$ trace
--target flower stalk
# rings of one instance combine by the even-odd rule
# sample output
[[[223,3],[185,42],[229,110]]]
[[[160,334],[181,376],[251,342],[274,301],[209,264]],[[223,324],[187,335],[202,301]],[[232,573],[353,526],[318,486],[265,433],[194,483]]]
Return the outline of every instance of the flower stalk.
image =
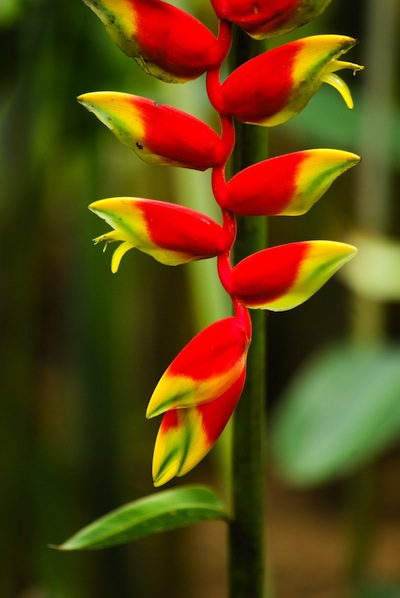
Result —
[[[266,382],[267,378],[266,361],[267,334],[265,312],[261,310],[252,311],[253,333],[252,342],[248,358],[246,384],[242,394],[242,398],[235,411],[232,428],[231,505],[232,517],[229,528],[228,550],[229,558],[229,598],[243,598],[250,596],[257,598],[264,596],[266,563],[265,544],[265,508],[266,418]],[[247,168],[266,159],[268,142],[266,130],[258,127],[250,127],[238,122],[236,126],[237,141],[232,158],[232,175],[239,176]],[[235,264],[267,246],[267,223],[265,218],[247,218],[239,215],[237,236],[234,252]],[[234,40],[231,56],[231,69],[235,68],[257,55],[259,44],[239,30],[235,30]],[[228,182],[228,189],[235,177]]]

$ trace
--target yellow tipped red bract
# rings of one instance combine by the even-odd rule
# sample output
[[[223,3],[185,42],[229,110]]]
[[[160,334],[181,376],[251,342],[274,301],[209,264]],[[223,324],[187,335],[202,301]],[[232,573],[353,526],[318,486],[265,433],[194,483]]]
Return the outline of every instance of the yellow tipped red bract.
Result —
[[[247,351],[250,340],[247,332],[242,323],[235,318],[231,317],[213,323],[192,339],[173,361],[162,376],[153,393],[148,405],[146,416],[153,417],[171,409],[194,406],[209,402],[222,394],[241,374],[245,366]]]
[[[139,198],[122,197],[100,200],[92,203],[89,208],[107,222],[114,230],[97,237],[94,241],[108,243],[116,241],[122,242],[114,252],[112,260],[112,269],[113,273],[117,272],[121,258],[132,247],[150,255],[158,261],[166,265],[177,265],[192,261],[216,256],[226,251],[230,241],[223,228],[209,217],[189,208],[159,201]]]
[[[164,413],[156,441],[153,459],[153,478],[156,486],[166,483],[173,477],[183,475],[195,466],[210,450],[222,432],[232,413],[239,399],[245,381],[247,352],[250,341],[249,332],[240,319],[233,317],[215,322],[193,338],[173,361],[160,380],[148,405],[147,418]]]
[[[255,39],[261,39],[273,37],[287,33],[307,23],[322,13],[332,0],[273,0],[258,0],[257,4],[252,0],[211,0],[214,9],[220,18],[227,19],[245,31]]]
[[[243,389],[245,378],[245,369],[238,379],[221,395],[211,402],[198,406],[167,411],[164,415],[156,439],[153,458],[152,473],[155,486],[160,486],[166,483],[176,476],[183,476],[196,466],[209,452],[221,434],[233,413]]]
[[[302,304],[321,288],[333,274],[356,254],[357,250],[354,246],[343,243],[331,241],[317,240],[291,243],[262,250],[244,259],[235,266],[232,273],[232,292],[246,307],[254,309],[265,309],[273,311],[284,311],[292,309]]]
[[[196,19],[184,11],[166,2],[159,0],[83,0],[102,21],[108,33],[117,46],[126,54],[131,57],[149,74],[169,83],[181,83],[198,77],[214,64],[213,49],[216,39],[209,29]]]
[[[158,103],[143,97],[119,92],[93,92],[79,96],[78,101],[112,131],[119,141],[134,151],[144,161],[161,165],[179,166],[199,170],[205,170],[218,164],[220,160],[218,149],[220,138],[206,123],[184,112],[167,105]]]
[[[312,149],[278,156],[253,165],[239,172],[228,182],[225,194],[223,198],[223,207],[241,215],[254,216],[271,216],[276,215],[295,216],[305,214],[327,190],[336,178],[359,162],[359,156],[346,151],[331,149]]]
[[[284,123],[301,112],[324,81],[335,87],[340,93],[349,108],[353,107],[350,91],[344,81],[336,75],[336,71],[346,68],[355,72],[364,68],[356,64],[339,60],[340,56],[353,47],[357,41],[352,38],[340,35],[319,35],[305,38],[282,45],[252,59],[236,69],[222,84],[223,105],[225,110],[242,122],[267,126],[274,126]]]

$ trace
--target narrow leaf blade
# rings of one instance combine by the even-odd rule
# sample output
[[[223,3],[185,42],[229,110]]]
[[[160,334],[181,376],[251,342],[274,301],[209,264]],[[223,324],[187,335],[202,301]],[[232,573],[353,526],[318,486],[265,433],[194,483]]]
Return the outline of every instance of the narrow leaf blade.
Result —
[[[153,534],[186,526],[208,520],[225,520],[227,515],[218,497],[210,488],[199,486],[187,486],[161,492],[134,501],[114,510],[93,522],[79,531],[62,544],[56,548],[63,551],[82,550],[93,550],[105,548],[127,543]]]

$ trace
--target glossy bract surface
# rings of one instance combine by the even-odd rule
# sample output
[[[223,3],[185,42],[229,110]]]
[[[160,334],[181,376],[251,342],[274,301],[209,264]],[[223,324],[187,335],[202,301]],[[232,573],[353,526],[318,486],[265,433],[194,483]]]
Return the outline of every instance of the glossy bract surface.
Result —
[[[146,417],[153,417],[171,409],[194,406],[213,401],[229,388],[241,375],[245,367],[247,352],[250,340],[244,327],[236,318],[232,317],[215,322],[203,330],[189,342],[173,361],[162,376],[153,393],[147,409]]]
[[[220,140],[219,136],[206,124],[198,119],[184,112],[167,105],[158,103],[143,97],[119,92],[95,92],[81,95],[77,100],[113,132],[120,142],[132,149],[140,158],[147,162],[163,165],[178,166],[200,170],[205,170],[217,164],[219,160],[218,147]]]
[[[239,172],[228,182],[224,199],[223,207],[241,215],[250,216],[273,216],[278,215],[295,216],[304,214],[316,203],[332,184],[334,180],[344,172],[358,163],[361,158],[353,153],[331,149],[315,149],[301,151],[272,158],[251,166]]]
[[[150,255],[160,262],[167,265],[177,265],[196,260],[217,256],[228,249],[230,240],[223,228],[210,218],[194,210],[166,202],[137,198],[114,198],[96,201],[88,207],[112,226],[114,230],[96,238],[95,242],[103,242],[107,244],[116,241],[122,242],[115,251],[112,260],[112,270],[114,274],[118,269],[120,261],[125,252],[132,248],[136,248]]]
[[[300,113],[324,82],[331,84],[340,92],[349,108],[353,107],[351,95],[345,83],[335,74],[337,70],[347,68],[356,71],[362,68],[356,64],[340,61],[339,57],[353,47],[356,41],[351,37],[335,35],[320,35],[297,40],[273,49],[245,63],[228,76],[221,89],[224,110],[242,122],[267,126],[275,126],[285,122]]]
[[[220,18],[225,18],[239,27],[256,39],[260,39],[278,36],[293,30],[307,23],[322,13],[332,0],[259,0],[255,2],[251,0],[211,0],[214,9]]]
[[[166,2],[158,0],[83,0],[102,21],[109,35],[120,49],[126,54],[131,57],[149,74],[170,83],[181,83],[198,77],[214,64],[214,60],[212,49],[216,41],[215,35],[199,21],[184,11]]]
[[[285,311],[301,305],[323,286],[336,271],[356,254],[356,248],[348,244],[330,241],[305,241],[272,247],[256,253],[241,261],[234,268],[232,274],[232,292],[247,308],[254,308],[267,309],[273,311]]]

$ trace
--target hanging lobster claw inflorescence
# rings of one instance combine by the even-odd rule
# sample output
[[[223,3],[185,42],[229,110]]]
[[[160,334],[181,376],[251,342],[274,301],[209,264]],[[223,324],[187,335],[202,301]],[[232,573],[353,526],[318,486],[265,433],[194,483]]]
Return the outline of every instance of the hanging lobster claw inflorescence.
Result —
[[[361,66],[341,60],[341,56],[354,46],[355,39],[338,35],[323,35],[303,38],[272,49],[244,63],[220,83],[221,66],[230,50],[233,24],[257,39],[279,35],[295,29],[319,15],[331,0],[258,0],[212,0],[212,5],[220,22],[218,38],[191,15],[161,0],[83,0],[100,17],[113,41],[148,73],[168,82],[186,82],[207,72],[207,91],[211,103],[221,118],[221,135],[190,114],[140,96],[114,92],[98,92],[81,95],[78,100],[143,160],[156,164],[177,166],[202,171],[212,168],[212,187],[215,199],[221,209],[222,225],[194,210],[151,199],[126,197],[95,201],[89,207],[114,229],[96,238],[94,242],[120,242],[112,257],[112,271],[116,272],[125,252],[133,246],[169,266],[216,256],[221,283],[232,299],[234,315],[211,324],[186,345],[163,374],[149,402],[146,417],[162,416],[153,458],[153,479],[156,486],[187,473],[206,455],[221,434],[239,399],[245,382],[247,353],[251,340],[251,321],[248,309],[289,310],[306,301],[344,264],[355,255],[356,249],[344,243],[320,240],[291,243],[262,250],[231,266],[230,256],[236,237],[236,216],[293,216],[306,213],[321,197],[339,175],[358,163],[359,157],[349,152],[331,149],[312,149],[274,157],[248,167],[226,182],[224,169],[235,144],[234,119],[255,125],[276,126],[297,115],[325,82],[338,89],[349,109],[354,105],[348,87],[336,73],[341,69],[360,70]]]

